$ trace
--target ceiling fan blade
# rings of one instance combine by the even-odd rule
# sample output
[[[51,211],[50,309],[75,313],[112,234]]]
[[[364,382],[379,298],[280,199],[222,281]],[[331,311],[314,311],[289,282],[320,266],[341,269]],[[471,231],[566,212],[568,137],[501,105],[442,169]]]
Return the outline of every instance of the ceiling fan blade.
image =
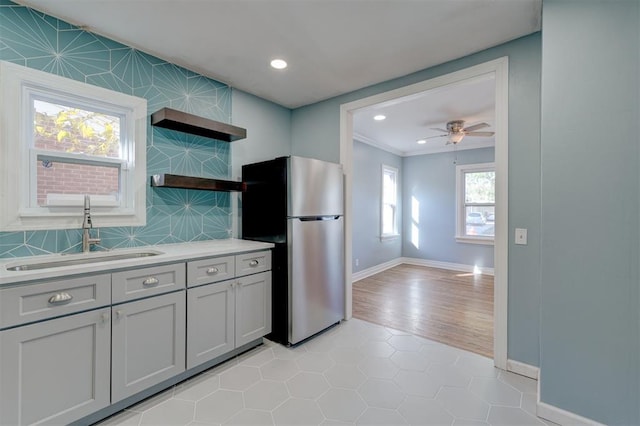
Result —
[[[431,128],[429,129],[434,130],[447,133],[448,135],[448,130],[439,128]]]
[[[443,134],[441,135],[431,136],[423,138],[420,138],[420,140],[425,140],[434,138],[445,137],[449,135],[447,134]]]
[[[494,135],[496,133],[494,132],[465,132],[466,136],[476,136],[489,137]]]
[[[482,122],[484,123],[479,123],[468,127],[463,129],[463,131],[468,132],[472,132],[476,130],[478,130],[482,128],[489,127],[489,124]]]

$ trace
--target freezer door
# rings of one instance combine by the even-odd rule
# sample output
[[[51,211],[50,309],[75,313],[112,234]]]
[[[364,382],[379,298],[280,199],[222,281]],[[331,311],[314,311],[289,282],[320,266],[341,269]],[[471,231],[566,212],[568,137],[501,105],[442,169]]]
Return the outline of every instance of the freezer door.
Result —
[[[344,318],[345,296],[344,267],[344,245],[343,218],[339,216],[322,220],[288,219],[289,240],[288,245],[289,266],[289,343],[295,344],[339,321]]]
[[[334,215],[343,215],[343,173],[341,165],[308,158],[291,156],[288,162],[288,206],[287,217],[294,217]]]

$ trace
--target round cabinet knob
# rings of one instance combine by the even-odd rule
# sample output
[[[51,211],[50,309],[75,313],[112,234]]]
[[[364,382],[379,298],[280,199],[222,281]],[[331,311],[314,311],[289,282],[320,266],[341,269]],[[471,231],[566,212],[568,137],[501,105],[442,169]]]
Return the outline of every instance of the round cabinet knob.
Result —
[[[259,261],[255,259],[249,262],[249,264],[251,267],[255,267],[259,265]]]

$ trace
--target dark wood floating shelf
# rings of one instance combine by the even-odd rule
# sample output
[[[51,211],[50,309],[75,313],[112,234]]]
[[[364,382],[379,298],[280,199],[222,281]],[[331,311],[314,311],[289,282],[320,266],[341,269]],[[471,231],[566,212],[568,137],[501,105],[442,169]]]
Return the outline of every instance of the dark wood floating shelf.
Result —
[[[215,139],[230,142],[241,139],[246,138],[246,129],[180,111],[169,108],[162,108],[151,115],[151,125],[156,126]]]
[[[151,176],[151,187],[158,187],[192,189],[213,191],[236,192],[240,192],[246,190],[246,184],[243,182],[230,181],[217,179],[194,177],[170,174],[159,174]]]

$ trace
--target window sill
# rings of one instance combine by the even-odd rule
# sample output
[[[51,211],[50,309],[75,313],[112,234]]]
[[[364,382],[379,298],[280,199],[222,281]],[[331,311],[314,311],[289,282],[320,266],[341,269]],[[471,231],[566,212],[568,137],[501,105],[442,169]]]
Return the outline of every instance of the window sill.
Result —
[[[478,237],[460,236],[456,236],[455,238],[458,243],[474,244],[483,245],[488,245],[493,246],[494,244],[494,238],[488,237]]]
[[[382,242],[394,240],[399,238],[400,236],[400,234],[386,234],[380,236],[380,241]]]

